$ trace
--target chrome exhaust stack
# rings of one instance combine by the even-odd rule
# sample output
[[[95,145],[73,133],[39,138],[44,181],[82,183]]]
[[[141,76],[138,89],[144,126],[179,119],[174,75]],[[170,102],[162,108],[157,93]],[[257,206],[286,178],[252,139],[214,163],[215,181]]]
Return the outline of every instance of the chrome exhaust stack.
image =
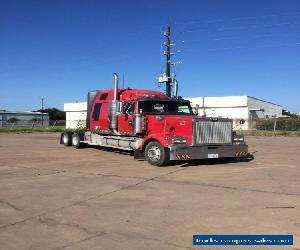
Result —
[[[117,74],[115,72],[113,75],[114,82],[114,86],[113,93],[114,94],[113,99],[110,103],[109,112],[109,126],[112,131],[117,134],[119,133],[116,131],[117,127],[117,117],[120,111],[120,103],[118,93],[118,88],[119,90],[118,84],[119,78]]]
[[[117,74],[115,73],[113,73],[114,85],[114,99],[112,100],[117,101],[118,99],[118,84],[119,78]]]
[[[175,78],[174,81],[174,97],[176,97],[177,99],[178,95],[178,89],[179,85],[177,80]]]

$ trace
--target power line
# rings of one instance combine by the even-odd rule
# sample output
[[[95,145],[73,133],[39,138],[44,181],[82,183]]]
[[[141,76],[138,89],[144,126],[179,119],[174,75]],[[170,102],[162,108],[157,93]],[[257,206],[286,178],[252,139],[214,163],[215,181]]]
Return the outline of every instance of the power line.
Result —
[[[242,26],[236,26],[226,27],[208,28],[203,28],[188,30],[181,31],[181,34],[187,33],[200,32],[213,32],[211,31],[221,32],[231,30],[241,30],[252,29],[267,28],[279,26],[292,25],[296,25],[300,24],[300,22],[283,22],[285,23],[267,24],[256,25]]]
[[[272,14],[256,16],[240,17],[231,18],[227,19],[217,19],[197,21],[198,20],[186,21],[182,22],[178,21],[174,22],[175,26],[176,24],[187,25],[196,24],[203,23],[201,24],[212,23],[224,22],[233,21],[239,21],[255,19],[270,18],[288,16],[295,15],[299,15],[300,13],[300,11],[294,11],[296,12],[291,12],[276,14]]]
[[[187,39],[183,41],[186,42],[203,42],[203,40],[217,41],[228,40],[248,39],[256,39],[270,37],[277,37],[280,35],[276,34],[263,34],[265,35],[261,35],[245,36],[221,37],[214,38],[198,39]],[[300,36],[298,35],[293,35],[281,34],[280,37],[292,37],[297,38]]]
[[[253,46],[244,46],[226,47],[212,48],[206,49],[203,51],[212,51],[229,50],[234,50],[247,49],[260,48],[277,47],[291,47],[300,46],[300,42],[295,42],[297,43],[293,43],[275,44],[264,44]],[[187,50],[187,52],[195,52],[195,50]],[[202,50],[200,48],[199,52],[204,50]]]

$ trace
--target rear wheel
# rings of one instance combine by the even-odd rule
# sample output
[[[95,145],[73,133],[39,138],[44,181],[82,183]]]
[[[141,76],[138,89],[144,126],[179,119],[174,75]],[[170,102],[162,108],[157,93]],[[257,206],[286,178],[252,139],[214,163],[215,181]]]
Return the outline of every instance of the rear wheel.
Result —
[[[156,141],[150,141],[152,142],[148,143],[145,149],[145,159],[152,165],[158,166],[162,166],[166,165],[169,161],[170,156],[169,155],[169,149],[165,148],[159,143]]]
[[[73,133],[72,138],[72,146],[75,148],[79,148],[83,145],[82,144],[80,141],[80,137],[77,133]]]
[[[62,143],[66,146],[71,146],[72,142],[71,141],[71,134],[67,132],[65,132],[64,134],[63,132],[62,139]]]

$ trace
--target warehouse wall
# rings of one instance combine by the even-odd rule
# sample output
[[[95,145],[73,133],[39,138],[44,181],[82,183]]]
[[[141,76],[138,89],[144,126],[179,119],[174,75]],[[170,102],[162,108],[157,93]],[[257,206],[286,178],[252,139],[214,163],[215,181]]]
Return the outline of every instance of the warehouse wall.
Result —
[[[282,106],[278,105],[268,102],[252,97],[248,97],[247,100],[249,110],[252,114],[252,115],[257,117],[258,118],[266,118],[267,116],[271,116],[282,117],[282,110],[283,110]],[[261,109],[261,111],[257,111],[254,109]]]
[[[249,125],[248,121],[249,117],[247,103],[247,96],[226,96],[224,97],[207,97],[185,98],[191,101],[192,108],[195,108],[198,104],[198,116],[216,117],[220,117],[229,118],[233,120],[233,129],[248,129]],[[245,124],[240,124],[240,120],[245,120]]]
[[[202,108],[199,109],[199,116],[206,114],[207,117],[220,117],[229,118],[233,120],[233,128],[236,129],[248,129],[248,108],[246,107],[227,107],[223,108],[205,108],[205,110]],[[246,121],[245,122],[242,126],[240,123],[241,119],[242,120]]]
[[[247,100],[249,112],[249,129],[251,129],[256,128],[256,124],[257,120],[262,119],[275,118],[282,117],[282,110],[283,110],[281,106],[265,101],[252,97],[248,96]]]
[[[70,112],[66,112],[66,128],[76,129],[77,128],[85,128],[86,126],[86,118],[87,112],[82,111],[78,112],[72,111]]]
[[[198,112],[199,116],[218,117],[224,117],[233,119],[234,127],[238,129],[254,129],[256,126],[256,121],[259,119],[264,119],[269,118],[273,116],[280,117],[282,116],[282,107],[278,105],[262,100],[253,97],[247,96],[225,96],[223,97],[207,97],[185,98],[191,101],[192,107],[198,106]],[[246,122],[242,125],[239,123],[242,118]]]
[[[66,113],[66,128],[76,129],[77,128],[85,128],[86,124],[87,107],[87,103],[85,102],[79,102],[77,103],[65,103],[64,106],[64,110]]]
[[[184,99],[190,100],[192,105],[199,105],[199,107],[207,107],[211,108],[226,107],[243,107],[247,106],[247,96],[225,96],[221,97],[202,97],[186,98]]]

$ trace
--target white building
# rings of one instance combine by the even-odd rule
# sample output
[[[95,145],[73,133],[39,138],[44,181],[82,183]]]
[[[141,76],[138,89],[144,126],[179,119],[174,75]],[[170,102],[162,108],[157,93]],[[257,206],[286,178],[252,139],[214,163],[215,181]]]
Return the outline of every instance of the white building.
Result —
[[[223,117],[233,119],[233,129],[251,129],[255,128],[256,120],[282,116],[282,106],[269,102],[248,96],[225,96],[221,97],[202,97],[184,98],[190,100],[193,108],[198,111],[198,116],[217,117]],[[79,102],[75,103],[64,103],[64,110],[66,113],[66,128],[80,128],[85,127],[86,123],[87,106],[87,102]],[[244,120],[244,124],[240,124],[240,120]]]
[[[77,128],[85,128],[86,124],[87,108],[87,103],[85,102],[77,102],[75,103],[65,103],[64,106],[64,110],[66,113],[66,128],[76,129]]]
[[[264,119],[276,117],[282,117],[282,106],[266,101],[258,99],[254,97],[248,96],[225,96],[221,97],[202,97],[184,98],[190,100],[193,108],[198,111],[198,116],[219,117],[223,117],[233,119],[234,124],[232,125],[236,129],[254,129],[258,119]],[[244,120],[245,123],[241,125],[239,121]]]

